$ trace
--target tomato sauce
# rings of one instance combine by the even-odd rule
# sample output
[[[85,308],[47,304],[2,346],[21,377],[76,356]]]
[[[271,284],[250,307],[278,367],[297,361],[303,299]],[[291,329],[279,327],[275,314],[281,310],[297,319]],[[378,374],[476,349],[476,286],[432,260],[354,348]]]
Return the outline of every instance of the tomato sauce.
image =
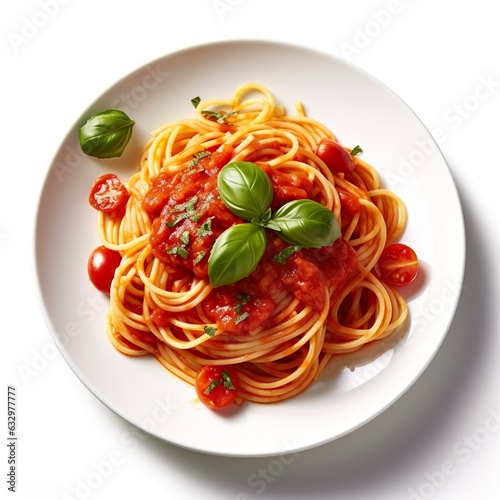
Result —
[[[317,249],[297,249],[284,260],[274,258],[291,245],[281,240],[275,231],[266,230],[267,246],[263,257],[252,274],[236,283],[215,288],[203,302],[204,312],[219,328],[236,335],[249,334],[259,327],[269,323],[276,305],[271,297],[286,290],[318,312],[324,308],[326,298],[324,294],[325,286],[340,290],[344,287],[357,265],[357,254],[345,240],[339,238],[330,246]],[[208,278],[208,260],[212,246],[224,230],[243,221],[227,209],[217,192],[217,176],[222,167],[231,161],[232,151],[214,152],[202,158],[191,168],[179,173],[161,173],[152,180],[150,189],[143,200],[144,207],[153,219],[150,241],[154,255],[164,263],[172,279],[185,276],[187,271],[197,278]],[[274,192],[272,206],[273,210],[294,199],[310,198],[312,194],[312,184],[305,175],[284,173],[273,169],[264,163],[256,162],[270,177]],[[162,323],[166,318],[154,317],[155,322]]]
[[[200,159],[193,167],[179,173],[161,173],[152,180],[150,188],[143,201],[143,206],[153,219],[150,241],[153,254],[163,262],[172,278],[185,275],[187,270],[199,278],[208,278],[208,258],[214,242],[224,230],[242,220],[234,215],[226,208],[217,191],[217,174],[231,160],[232,151],[212,152],[209,156]]]
[[[347,242],[340,237],[330,246],[314,249],[301,249],[289,256],[284,264],[275,261],[274,257],[289,246],[272,231],[267,232],[268,242],[266,252],[253,273],[235,284],[223,286],[213,290],[204,303],[204,312],[216,322],[219,327],[233,334],[249,334],[258,327],[267,325],[272,315],[275,305],[271,297],[285,290],[291,293],[297,298],[320,313],[325,305],[325,287],[334,289],[334,296],[340,293],[348,282],[358,263],[357,254]]]

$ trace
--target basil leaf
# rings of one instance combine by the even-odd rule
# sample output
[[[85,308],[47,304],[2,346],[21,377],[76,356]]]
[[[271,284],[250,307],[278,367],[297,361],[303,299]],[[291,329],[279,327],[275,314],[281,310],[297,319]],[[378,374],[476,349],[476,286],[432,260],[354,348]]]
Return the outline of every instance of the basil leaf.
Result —
[[[265,231],[262,227],[249,223],[244,223],[231,226],[220,235],[212,248],[208,263],[208,272],[210,281],[213,287],[218,287],[224,285],[233,283],[248,276],[256,267],[263,255],[265,250],[267,241]]]
[[[125,113],[119,110],[109,109],[96,114],[89,118],[85,124],[81,127],[79,136],[81,149],[87,155],[99,158],[111,158],[121,156],[131,137],[134,123]]]
[[[271,181],[267,174],[255,164],[248,162],[231,162],[224,166],[220,172],[218,178],[218,191],[225,205],[233,214],[248,221],[259,220],[264,216],[270,205],[273,197],[273,189]]]
[[[322,205],[312,200],[305,199],[291,201],[280,208],[275,213],[272,219],[279,227],[281,231],[279,235],[283,240],[293,245],[297,245],[307,248],[313,247],[318,248],[332,244],[335,240],[341,236],[341,232],[336,218],[334,213]]]

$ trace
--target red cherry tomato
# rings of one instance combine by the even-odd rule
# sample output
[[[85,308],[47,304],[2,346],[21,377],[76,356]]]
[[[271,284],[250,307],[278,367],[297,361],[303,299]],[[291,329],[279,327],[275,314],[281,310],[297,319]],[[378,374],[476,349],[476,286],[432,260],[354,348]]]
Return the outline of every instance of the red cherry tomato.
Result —
[[[361,209],[361,205],[358,198],[353,194],[339,189],[338,193],[340,201],[341,207],[341,211],[347,215],[352,216],[356,215]]]
[[[206,365],[198,372],[195,383],[195,388],[199,398],[208,408],[216,410],[226,407],[233,402],[237,395],[239,390],[239,386],[238,377],[235,369],[230,366]]]
[[[418,273],[418,259],[414,250],[406,245],[399,243],[387,246],[383,251],[376,266],[376,271],[384,282],[390,285],[397,286],[401,286],[409,284],[414,280]]]
[[[88,262],[88,271],[89,277],[92,283],[98,290],[107,295],[109,295],[112,281],[117,267],[118,267],[121,261],[121,257],[119,252],[110,249],[104,246],[98,246],[90,255]]]
[[[105,174],[97,179],[91,188],[89,195],[89,202],[92,207],[99,211],[106,213],[114,211],[121,207],[128,199],[129,195],[126,187],[120,179],[119,177],[114,174]]]
[[[353,159],[350,153],[341,145],[335,141],[329,138],[323,138],[316,147],[314,152],[328,167],[333,174],[337,175],[340,173],[347,175],[353,171],[355,167]]]

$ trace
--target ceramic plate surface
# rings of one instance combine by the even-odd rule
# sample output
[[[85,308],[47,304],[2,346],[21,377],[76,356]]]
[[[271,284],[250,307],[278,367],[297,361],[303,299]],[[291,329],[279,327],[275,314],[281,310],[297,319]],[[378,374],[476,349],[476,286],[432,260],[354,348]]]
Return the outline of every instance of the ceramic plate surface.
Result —
[[[271,456],[314,447],[338,438],[368,422],[392,404],[415,382],[434,356],[447,333],[458,302],[464,271],[465,251],[464,228],[459,200],[449,169],[431,135],[412,111],[388,88],[359,68],[330,56],[299,47],[271,42],[240,41],[215,43],[183,50],[149,63],[116,83],[86,109],[66,136],[54,158],[41,193],[36,226],[36,262],[41,305],[53,338],[70,367],[93,394],[113,411],[137,427],[171,444],[206,453],[231,456]],[[98,240],[96,212],[87,203],[89,188],[98,176],[112,171],[125,179],[138,169],[141,148],[155,128],[165,121],[194,116],[190,98],[229,98],[240,84],[252,80],[267,86],[278,102],[294,114],[296,101],[301,100],[308,115],[326,124],[346,146],[362,145],[364,159],[376,168],[386,186],[402,197],[410,214],[403,242],[413,247],[419,255],[421,270],[418,281],[403,290],[409,302],[411,321],[406,331],[395,338],[379,342],[355,354],[338,356],[308,392],[288,402],[270,405],[247,404],[228,415],[206,409],[196,398],[192,388],[169,373],[153,358],[132,358],[119,354],[109,343],[105,333],[106,299],[93,288],[87,277],[87,259]],[[78,130],[90,115],[105,108],[121,108],[135,120],[134,133],[124,155],[120,159],[98,160],[84,155],[79,148]]]

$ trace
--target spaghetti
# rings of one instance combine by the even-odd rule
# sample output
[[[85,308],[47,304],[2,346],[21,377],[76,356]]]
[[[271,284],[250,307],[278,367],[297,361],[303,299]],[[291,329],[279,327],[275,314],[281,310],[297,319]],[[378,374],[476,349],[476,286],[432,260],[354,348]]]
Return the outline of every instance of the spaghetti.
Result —
[[[296,115],[289,115],[277,104],[267,88],[252,82],[239,87],[231,99],[202,101],[196,106],[194,118],[166,123],[154,131],[143,152],[140,168],[126,183],[130,196],[123,212],[99,213],[99,233],[103,245],[120,253],[121,259],[111,286],[107,331],[110,341],[119,352],[132,356],[152,355],[173,374],[194,386],[197,372],[205,365],[231,365],[238,371],[239,387],[238,402],[270,403],[282,401],[301,393],[317,378],[333,356],[357,350],[368,343],[388,336],[404,323],[408,305],[398,291],[381,280],[375,269],[382,250],[401,236],[406,223],[405,206],[395,194],[383,188],[374,168],[357,156],[353,156],[354,170],[348,174],[332,172],[314,150],[323,138],[336,139],[327,127],[305,114],[299,102]],[[207,276],[207,262],[211,245],[224,228],[241,222],[224,208],[216,189],[217,172],[229,161],[248,161],[261,166],[273,181],[275,205],[297,197],[314,199],[335,213],[343,236],[327,249],[293,249],[283,264],[270,258],[288,247],[278,236],[270,236],[265,256],[253,274],[239,283],[213,289]],[[309,285],[304,285],[305,275],[314,276]]]

